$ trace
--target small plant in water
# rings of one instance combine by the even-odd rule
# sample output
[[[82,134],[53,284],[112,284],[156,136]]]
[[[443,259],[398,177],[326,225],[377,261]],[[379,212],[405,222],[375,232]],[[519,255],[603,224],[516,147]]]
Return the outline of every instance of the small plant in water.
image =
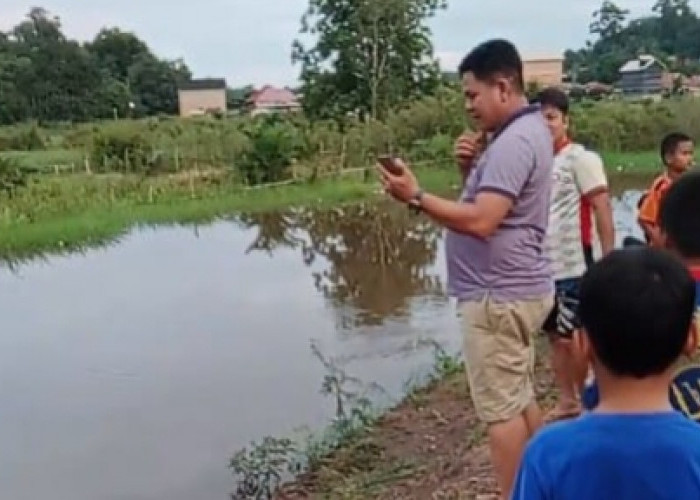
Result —
[[[460,372],[464,369],[464,364],[459,354],[449,354],[446,350],[440,343],[433,339],[425,339],[420,342],[421,344],[433,347],[433,356],[432,379],[435,381],[446,378]]]
[[[312,342],[311,348],[314,355],[323,365],[327,372],[322,382],[321,393],[334,398],[336,405],[335,417],[329,427],[320,434],[308,433],[303,446],[298,446],[292,440],[267,437],[259,444],[253,443],[250,450],[244,449],[236,453],[231,461],[230,466],[237,480],[237,489],[232,495],[232,500],[267,500],[271,499],[285,474],[296,475],[317,465],[320,461],[342,445],[368,428],[376,419],[378,412],[367,395],[370,390],[380,391],[386,394],[383,388],[377,384],[365,384],[361,380],[346,373],[336,361],[323,355],[317,344]]]
[[[298,453],[296,446],[290,439],[280,439],[267,436],[260,444],[253,443],[250,451],[245,448],[237,452],[231,460],[230,467],[238,479],[236,491],[231,495],[232,500],[269,500],[279,486],[283,475],[288,472],[294,456]]]

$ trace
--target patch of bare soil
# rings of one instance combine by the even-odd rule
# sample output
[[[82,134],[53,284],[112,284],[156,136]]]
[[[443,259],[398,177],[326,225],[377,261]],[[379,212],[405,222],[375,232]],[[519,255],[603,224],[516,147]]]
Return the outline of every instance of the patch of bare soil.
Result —
[[[278,494],[277,499],[329,498],[445,500],[450,499],[489,500],[498,498],[498,489],[493,477],[488,450],[484,444],[485,428],[478,422],[471,403],[464,374],[458,374],[410,396],[399,406],[386,414],[366,436],[340,450],[330,457],[316,470],[301,477],[295,482],[284,487]],[[544,407],[550,407],[552,402],[552,383],[549,367],[541,364],[538,368],[537,392]]]

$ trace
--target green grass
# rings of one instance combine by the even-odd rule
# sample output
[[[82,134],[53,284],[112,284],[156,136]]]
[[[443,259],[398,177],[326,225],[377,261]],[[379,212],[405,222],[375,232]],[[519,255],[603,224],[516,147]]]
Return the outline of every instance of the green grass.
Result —
[[[607,170],[614,173],[619,171],[639,173],[653,173],[662,171],[658,152],[654,151],[642,151],[644,152],[608,153],[602,153],[603,160]]]
[[[70,178],[54,179],[64,189],[77,195],[68,212],[53,211],[53,204],[47,205],[46,211],[38,210],[33,217],[8,217],[11,209],[5,208],[5,222],[0,209],[0,255],[9,259],[27,257],[45,251],[65,251],[109,242],[119,237],[135,225],[178,224],[210,221],[217,218],[243,212],[260,212],[297,205],[318,206],[332,206],[382,196],[374,176],[367,182],[358,176],[335,180],[330,180],[309,184],[298,184],[247,190],[231,186],[199,187],[194,198],[186,188],[168,191],[156,184],[156,194],[150,201],[145,193],[148,189],[142,186],[139,195],[110,201],[107,182],[101,187],[75,193],[79,186],[72,186]],[[458,177],[453,169],[422,169],[417,172],[425,189],[445,192],[456,184]],[[41,203],[37,195],[35,199],[24,200],[25,204]]]
[[[29,187],[11,199],[0,200],[0,257],[11,258],[27,257],[45,251],[65,251],[110,242],[138,224],[148,225],[205,222],[242,212],[261,212],[295,205],[330,206],[381,196],[375,174],[371,172],[367,182],[361,174],[316,182],[246,190],[224,181],[220,183],[199,182],[195,185],[165,177],[147,178],[114,174],[106,175],[37,175]],[[610,173],[612,188],[617,191],[644,185],[658,168],[654,152],[603,154],[605,163]],[[445,193],[458,185],[459,178],[455,168],[421,167],[416,172],[424,189]]]
[[[6,158],[16,163],[20,168],[31,171],[36,171],[50,173],[55,172],[56,165],[64,171],[69,167],[73,166],[78,171],[84,170],[84,154],[82,151],[69,149],[56,149],[54,150],[20,151],[0,151],[0,158]]]

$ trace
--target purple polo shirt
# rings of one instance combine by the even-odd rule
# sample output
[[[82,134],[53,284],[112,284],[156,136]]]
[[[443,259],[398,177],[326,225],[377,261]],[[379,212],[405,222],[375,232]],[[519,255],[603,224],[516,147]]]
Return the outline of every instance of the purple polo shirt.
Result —
[[[505,301],[537,299],[553,293],[552,273],[544,245],[547,230],[553,161],[553,141],[538,107],[530,106],[520,111],[504,129],[497,133],[478,161],[466,182],[459,201],[472,203],[479,192],[494,192],[512,198],[514,205],[494,234],[488,240],[448,230],[446,240],[446,252],[448,272],[448,293],[459,300],[478,301],[488,294],[496,301]]]

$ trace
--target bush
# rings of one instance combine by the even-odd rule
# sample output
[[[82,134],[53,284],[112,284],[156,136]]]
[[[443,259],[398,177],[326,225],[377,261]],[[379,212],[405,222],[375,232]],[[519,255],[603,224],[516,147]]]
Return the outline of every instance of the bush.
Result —
[[[384,121],[362,120],[350,116],[332,121],[310,122],[300,114],[260,117],[202,117],[187,119],[159,117],[141,120],[124,120],[78,125],[55,125],[49,130],[26,126],[0,129],[0,149],[39,148],[42,144],[89,153],[94,170],[148,173],[193,169],[207,170],[222,169],[236,172],[241,180],[249,184],[280,181],[290,175],[290,166],[294,165],[295,173],[310,177],[337,173],[344,169],[370,166],[379,153],[396,153],[418,162],[451,157],[454,139],[469,126],[465,115],[463,98],[459,89],[444,86],[434,95],[410,103],[389,113]],[[572,130],[576,139],[591,147],[608,153],[656,150],[663,135],[673,130],[681,130],[694,137],[700,137],[700,100],[685,96],[675,96],[656,102],[633,102],[622,100],[593,100],[588,98],[572,104]]]
[[[244,134],[249,138],[250,142],[249,148],[243,154],[238,167],[243,177],[248,184],[256,184],[274,182],[283,179],[287,170],[291,165],[302,146],[301,138],[295,128],[288,124],[273,117],[257,120],[244,130]]]
[[[153,163],[154,154],[145,138],[140,134],[112,131],[107,133],[101,132],[94,136],[91,154],[93,164],[97,166],[98,170],[107,171],[142,172],[148,171]]]
[[[19,167],[17,163],[12,160],[6,158],[0,157],[0,191],[10,197],[13,197],[17,190],[25,186],[27,182],[27,172]]]
[[[16,129],[6,129],[8,133],[0,135],[0,150],[29,151],[41,150],[45,149],[45,141],[36,124],[29,127],[23,127]]]

